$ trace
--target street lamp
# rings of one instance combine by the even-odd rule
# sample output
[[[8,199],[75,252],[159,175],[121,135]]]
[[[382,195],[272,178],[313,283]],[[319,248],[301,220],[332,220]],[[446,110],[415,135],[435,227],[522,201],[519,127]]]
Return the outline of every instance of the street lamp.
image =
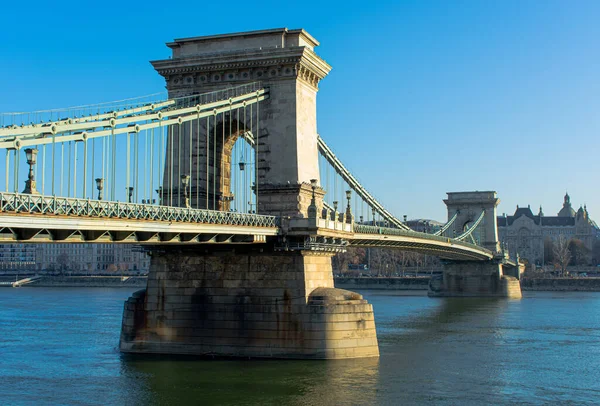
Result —
[[[316,201],[315,192],[317,185],[317,179],[311,179],[310,181],[312,189],[312,194],[311,203],[309,207],[308,208],[308,217],[311,218],[316,218],[317,216],[317,212]]]
[[[334,212],[330,213],[329,218],[332,220],[337,221],[337,209],[338,203],[337,201],[333,201],[333,211]]]
[[[184,197],[185,207],[188,208],[190,207],[188,195],[188,187],[190,179],[190,175],[181,175],[181,183],[183,186]]]
[[[103,192],[103,186],[104,178],[96,178],[95,180],[97,189],[98,191],[98,200],[103,200],[103,195],[102,190]]]
[[[373,225],[376,226],[376,220],[375,215],[376,217],[376,212],[374,208],[372,208],[373,221]]]
[[[162,203],[162,186],[160,186],[155,190],[158,196],[158,204],[161,205]]]
[[[128,187],[127,189],[126,187],[128,194],[128,203],[132,203],[132,199],[133,195],[134,187]]]
[[[346,213],[346,222],[348,223],[352,223],[351,203],[351,194],[352,194],[351,190],[347,190],[346,193],[347,204]]]
[[[36,160],[38,151],[36,148],[26,148],[25,151],[27,161],[29,168],[28,180],[25,181],[25,188],[22,193],[33,194],[40,194],[36,189],[36,182],[34,178],[33,166],[36,164]]]
[[[239,166],[240,171],[244,171],[246,166],[250,166],[253,164],[250,162],[244,162],[244,158],[243,155],[240,159]]]

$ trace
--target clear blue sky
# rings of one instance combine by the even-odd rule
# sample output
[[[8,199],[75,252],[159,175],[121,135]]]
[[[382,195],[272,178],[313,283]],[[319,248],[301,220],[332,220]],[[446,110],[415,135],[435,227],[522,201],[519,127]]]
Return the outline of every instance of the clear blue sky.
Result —
[[[163,44],[175,38],[280,27],[305,28],[323,44],[316,50],[334,69],[322,83],[318,101],[318,125],[320,134],[369,189],[395,214],[445,220],[444,192],[468,190],[497,190],[502,201],[498,212],[512,213],[517,205],[531,204],[535,212],[541,203],[547,216],[557,214],[567,188],[576,207],[586,202],[592,218],[600,220],[600,192],[597,179],[600,168],[600,1],[405,1],[353,2],[287,3],[279,1],[246,2],[110,2],[5,2],[2,6],[0,82],[0,111],[24,111],[108,101],[163,91],[164,82],[147,61],[169,57],[169,49]]]

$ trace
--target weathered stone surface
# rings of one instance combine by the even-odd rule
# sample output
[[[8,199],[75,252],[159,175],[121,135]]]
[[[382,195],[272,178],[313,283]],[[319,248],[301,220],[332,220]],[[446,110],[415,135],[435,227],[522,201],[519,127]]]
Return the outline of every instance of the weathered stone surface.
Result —
[[[281,253],[262,253],[258,250],[249,248],[226,252],[217,251],[207,252],[169,250],[153,254],[147,290],[138,293],[126,301],[120,347],[123,352],[140,353],[168,353],[252,357],[306,358],[345,358],[379,355],[372,307],[357,293],[333,288],[330,255],[295,252]]]
[[[503,275],[502,270],[502,265],[492,261],[479,262],[465,261],[454,261],[445,263],[441,277],[432,277],[429,286],[429,296],[440,297],[494,297],[521,298],[521,291],[519,282],[515,277]]]

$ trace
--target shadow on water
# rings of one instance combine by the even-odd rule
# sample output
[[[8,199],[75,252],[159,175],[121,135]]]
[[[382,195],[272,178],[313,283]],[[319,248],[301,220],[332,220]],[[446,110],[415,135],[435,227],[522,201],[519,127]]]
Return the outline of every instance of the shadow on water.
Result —
[[[508,305],[506,300],[484,299],[432,299],[424,297],[411,299],[417,301],[412,312],[411,300],[407,300],[407,308],[398,308],[400,302],[395,298],[392,307],[373,299],[382,316],[378,326],[381,358],[328,361],[266,360],[209,360],[191,357],[121,356],[124,375],[141,377],[153,404],[179,405],[200,404],[262,405],[356,405],[389,404],[391,399],[401,403],[432,401],[448,403],[469,398],[468,392],[474,393],[472,401],[495,400],[496,389],[486,387],[478,388],[471,376],[473,359],[481,353],[475,348],[479,345],[491,346],[495,335],[493,328],[495,321]],[[494,382],[498,370],[482,368],[475,373],[481,382]],[[440,366],[449,364],[453,367],[440,372]],[[474,323],[473,318],[487,321]],[[428,304],[424,309],[422,300]]]
[[[331,361],[263,360],[208,360],[191,357],[167,357],[125,356],[121,357],[124,374],[142,376],[147,389],[151,394],[152,404],[169,405],[201,404],[205,405],[218,404],[245,405],[304,405],[323,404],[332,405],[373,404],[375,400],[379,360],[375,358]]]
[[[377,299],[372,300],[380,313],[378,327],[381,356],[378,387],[389,389],[384,398],[395,398],[398,404],[432,402],[443,404],[463,404],[502,403],[501,393],[506,384],[500,379],[504,365],[503,351],[498,351],[496,345],[501,339],[502,331],[498,326],[504,312],[514,303],[505,299],[479,298],[449,298],[437,299],[423,297],[407,299],[405,307],[400,310],[376,305]]]
[[[414,342],[423,342],[445,336],[461,330],[468,329],[469,325],[481,328],[479,324],[471,323],[475,317],[479,322],[482,318],[487,321],[486,325],[493,325],[495,320],[510,306],[511,300],[491,298],[432,298],[422,297],[420,301],[427,301],[427,307],[419,301],[412,312],[410,305],[402,311],[396,312],[390,309],[381,309],[383,314],[378,317],[379,321],[376,328],[383,333],[379,338],[380,342],[403,340]]]

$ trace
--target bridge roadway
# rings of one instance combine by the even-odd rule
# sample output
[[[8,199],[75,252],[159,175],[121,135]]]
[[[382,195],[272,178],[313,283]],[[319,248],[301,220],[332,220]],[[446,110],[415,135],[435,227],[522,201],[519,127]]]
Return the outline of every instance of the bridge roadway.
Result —
[[[281,227],[281,218],[274,216],[152,205],[0,192],[0,241],[4,243],[11,242],[78,242],[154,244],[222,244],[267,243],[276,237],[291,233],[289,227]],[[317,219],[316,227],[300,226],[301,233],[309,232],[316,237],[335,238],[348,241],[350,246],[367,247],[384,247],[415,251],[445,259],[479,261],[491,260],[494,256],[492,252],[476,245],[444,237],[399,229],[346,223],[322,219]],[[296,219],[297,224],[310,219]]]

